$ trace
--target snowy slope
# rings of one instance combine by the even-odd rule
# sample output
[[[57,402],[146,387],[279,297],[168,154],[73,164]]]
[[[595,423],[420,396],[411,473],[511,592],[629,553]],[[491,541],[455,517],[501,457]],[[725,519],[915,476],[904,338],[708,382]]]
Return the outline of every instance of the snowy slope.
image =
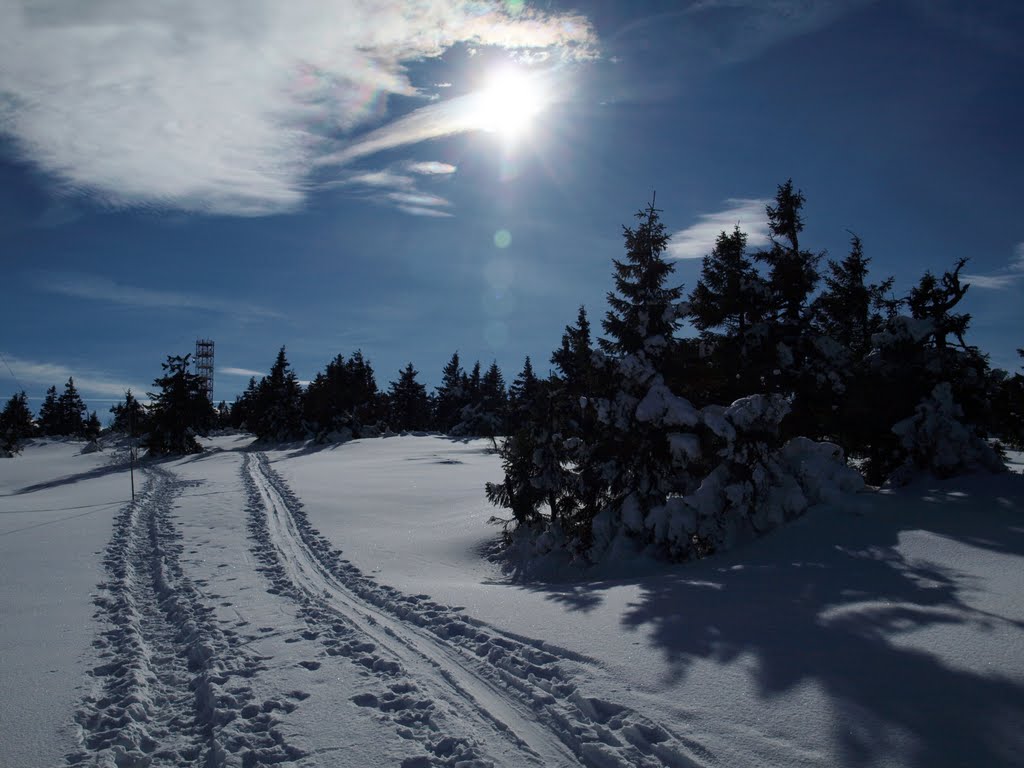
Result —
[[[675,568],[635,562],[555,583],[513,583],[483,554],[498,534],[480,489],[499,469],[486,444],[420,436],[358,441],[328,448],[262,451],[242,437],[222,437],[202,456],[149,464],[141,471],[139,503],[126,505],[127,477],[110,452],[80,456],[71,444],[33,445],[22,457],[0,462],[0,554],[3,673],[2,765],[28,766],[64,764],[371,766],[483,765],[696,766],[815,765],[870,766],[1020,765],[1024,763],[1024,477],[986,476],[861,495],[841,509],[822,509],[756,544],[725,556]]]

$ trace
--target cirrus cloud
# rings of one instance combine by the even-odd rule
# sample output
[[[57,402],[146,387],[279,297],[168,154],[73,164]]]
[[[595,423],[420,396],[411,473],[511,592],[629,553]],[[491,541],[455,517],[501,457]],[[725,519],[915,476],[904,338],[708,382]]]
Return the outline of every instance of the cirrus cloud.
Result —
[[[318,158],[338,152],[337,133],[347,137],[346,145],[370,119],[379,124],[387,95],[423,96],[408,78],[407,63],[437,57],[459,42],[517,50],[551,50],[573,59],[593,56],[594,32],[583,16],[530,11],[509,15],[503,3],[455,0],[368,2],[364,0],[231,0],[141,4],[131,0],[79,3],[14,0],[0,5],[0,131],[12,138],[16,152],[59,181],[65,190],[83,192],[110,206],[146,205],[233,215],[258,215],[297,208],[311,188],[309,173]]]
[[[702,258],[711,252],[720,233],[731,232],[737,224],[747,235],[747,243],[750,248],[765,245],[770,241],[765,208],[769,201],[765,199],[730,199],[725,202],[728,207],[721,211],[700,215],[697,222],[687,228],[673,234],[667,249],[669,255],[679,259],[691,259]]]

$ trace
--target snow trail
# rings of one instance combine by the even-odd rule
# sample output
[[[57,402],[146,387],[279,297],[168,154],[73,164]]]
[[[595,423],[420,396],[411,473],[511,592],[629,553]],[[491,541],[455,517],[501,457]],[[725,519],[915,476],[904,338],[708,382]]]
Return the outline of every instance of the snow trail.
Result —
[[[153,466],[144,469],[145,483],[138,500],[125,506],[118,516],[103,562],[109,577],[94,600],[108,627],[95,643],[104,662],[93,671],[97,689],[81,705],[76,715],[81,749],[66,756],[67,765],[126,766],[176,765],[239,766],[280,763],[301,757],[301,752],[288,746],[273,726],[273,713],[252,701],[252,689],[244,682],[260,669],[260,659],[246,650],[237,635],[216,625],[198,590],[184,574],[180,565],[181,535],[172,521],[174,502],[187,485],[166,469]]]
[[[256,554],[272,584],[270,591],[296,599],[310,628],[309,639],[320,638],[328,656],[343,656],[367,669],[371,689],[351,697],[355,705],[377,709],[382,720],[392,722],[402,736],[422,743],[427,754],[405,761],[405,766],[514,764],[521,765],[661,768],[665,766],[692,768],[713,761],[711,754],[694,740],[682,738],[624,706],[583,694],[576,681],[586,671],[581,657],[543,643],[503,633],[468,616],[461,609],[440,605],[423,595],[410,596],[374,581],[349,562],[312,526],[297,499],[263,453],[247,454],[241,471],[250,499],[250,530]]]

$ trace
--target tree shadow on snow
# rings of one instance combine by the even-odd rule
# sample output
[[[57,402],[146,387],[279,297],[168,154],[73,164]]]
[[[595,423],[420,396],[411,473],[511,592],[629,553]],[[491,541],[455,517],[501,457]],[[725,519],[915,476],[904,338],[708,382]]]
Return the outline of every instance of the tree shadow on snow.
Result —
[[[836,737],[846,766],[874,765],[879,759],[898,756],[903,764],[923,767],[1018,765],[1024,752],[1024,708],[1023,659],[1016,669],[985,669],[985,675],[946,665],[941,658],[909,645],[910,633],[931,629],[950,655],[965,633],[1024,632],[1021,614],[1002,616],[969,604],[977,579],[954,566],[908,558],[897,548],[901,532],[922,531],[1002,554],[1024,556],[1024,495],[1020,478],[1007,484],[1011,492],[1000,496],[1002,485],[968,496],[922,489],[896,494],[885,514],[859,518],[848,513],[820,513],[743,550],[677,569],[672,575],[639,580],[641,596],[622,617],[623,627],[647,632],[668,663],[670,682],[682,683],[692,663],[704,659],[727,665],[745,655],[754,658],[754,678],[765,700],[808,682],[815,683],[832,699]],[[964,666],[981,667],[977,659],[964,658]],[[910,738],[894,742],[894,731]]]
[[[112,474],[124,473],[129,471],[129,463],[112,463],[81,472],[67,475],[47,481],[24,486],[4,496],[18,496],[44,490],[49,490],[75,484],[79,482],[103,478]]]

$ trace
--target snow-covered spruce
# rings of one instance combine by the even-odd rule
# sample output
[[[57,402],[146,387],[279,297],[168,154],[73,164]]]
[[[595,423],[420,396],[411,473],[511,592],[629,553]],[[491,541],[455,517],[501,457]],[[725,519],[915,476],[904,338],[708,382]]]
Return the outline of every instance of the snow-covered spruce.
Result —
[[[244,648],[238,636],[217,626],[198,591],[180,567],[181,538],[170,517],[171,507],[185,485],[164,469],[151,467],[144,470],[147,480],[138,502],[126,506],[118,516],[103,562],[109,576],[95,599],[101,617],[108,626],[97,643],[103,663],[95,669],[96,691],[83,702],[76,716],[80,729],[80,749],[66,756],[68,765],[129,766],[200,764],[210,766],[236,766],[277,763],[302,757],[302,752],[287,745],[275,727],[274,709],[254,702],[251,688],[244,682],[259,670],[259,660]]]
[[[863,478],[846,464],[840,447],[797,437],[779,446],[779,425],[789,410],[786,400],[780,396],[753,395],[726,407],[710,406],[698,411],[688,401],[673,394],[657,380],[635,410],[636,421],[662,429],[673,461],[665,485],[679,489],[659,499],[639,490],[629,493],[595,517],[593,559],[599,559],[620,548],[622,537],[657,554],[683,559],[726,550],[739,542],[759,536],[800,515],[816,504],[837,501],[841,493],[863,489]]]
[[[981,469],[995,472],[1005,470],[1005,466],[992,447],[969,425],[964,423],[963,409],[955,402],[951,385],[946,381],[935,386],[930,395],[917,406],[914,415],[894,425],[891,430],[899,437],[901,446],[907,455],[906,462],[894,475],[890,482],[897,484],[904,482],[916,471],[928,472],[941,478]]]
[[[426,754],[406,761],[409,765],[483,766],[503,752],[520,765],[636,766],[646,768],[703,764],[703,748],[626,707],[585,693],[580,672],[574,670],[581,657],[546,643],[498,631],[455,608],[436,603],[424,595],[408,595],[372,580],[349,562],[311,524],[300,502],[262,453],[245,463],[253,539],[275,589],[300,600],[311,629],[320,634],[331,655],[342,655],[365,667],[376,681],[371,689],[352,697],[357,706],[377,709],[381,718],[393,722],[401,735],[421,742]],[[458,726],[441,708],[461,709],[464,717],[483,720],[487,726],[469,728],[478,740],[457,735]],[[479,743],[480,733],[494,732],[486,744]]]

